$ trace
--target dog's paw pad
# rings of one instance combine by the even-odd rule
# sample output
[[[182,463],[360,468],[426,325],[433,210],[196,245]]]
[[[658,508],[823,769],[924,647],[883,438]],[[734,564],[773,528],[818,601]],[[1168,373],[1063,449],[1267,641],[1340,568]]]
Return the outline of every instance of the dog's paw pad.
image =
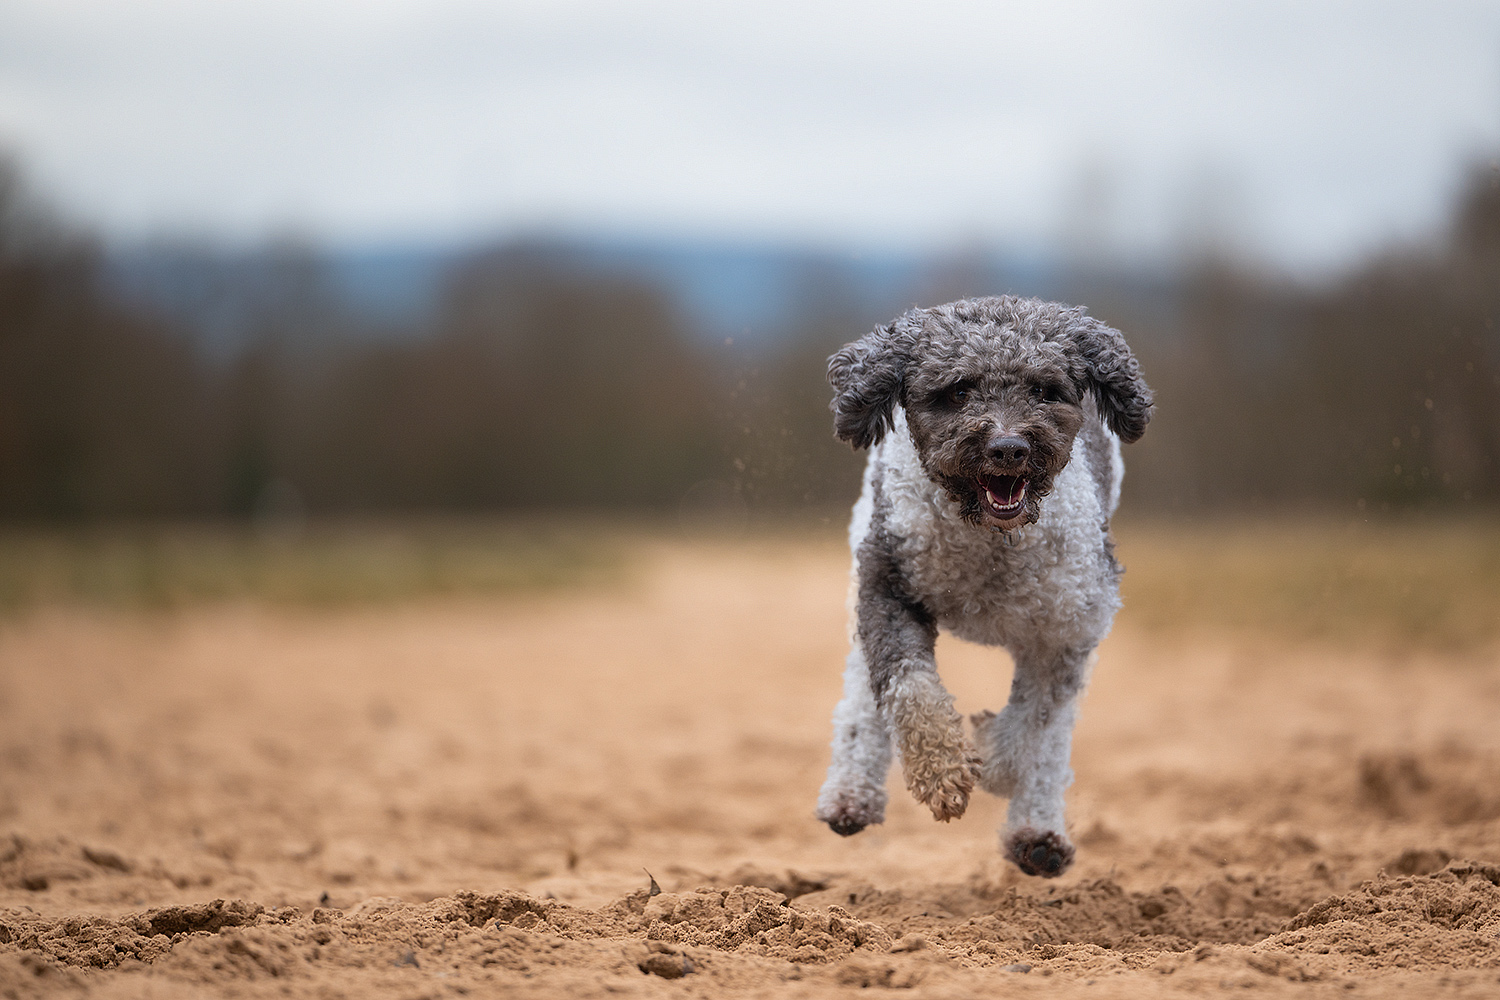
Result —
[[[1026,874],[1046,878],[1055,877],[1067,870],[1074,860],[1075,849],[1062,835],[1050,832],[1044,833],[1033,830],[1022,830],[1012,835],[1007,842],[1007,852],[1011,860]]]
[[[853,836],[869,826],[884,822],[884,795],[875,800],[850,794],[842,794],[832,801],[821,804],[815,816],[834,832],[844,837]]]
[[[866,827],[865,823],[851,817],[844,816],[828,820],[827,824],[832,831],[841,836],[846,837],[859,833]]]

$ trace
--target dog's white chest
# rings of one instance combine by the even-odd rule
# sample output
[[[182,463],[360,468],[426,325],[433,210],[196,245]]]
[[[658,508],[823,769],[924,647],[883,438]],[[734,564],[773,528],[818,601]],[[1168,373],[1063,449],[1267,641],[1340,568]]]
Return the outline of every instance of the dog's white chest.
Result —
[[[965,640],[1010,648],[1094,644],[1118,608],[1115,582],[1116,568],[1108,552],[1103,526],[1106,520],[1080,444],[1058,478],[1038,521],[1006,535],[968,523],[959,516],[957,505],[926,477],[903,427],[897,427],[880,450],[879,503],[905,577],[917,597],[942,626]]]

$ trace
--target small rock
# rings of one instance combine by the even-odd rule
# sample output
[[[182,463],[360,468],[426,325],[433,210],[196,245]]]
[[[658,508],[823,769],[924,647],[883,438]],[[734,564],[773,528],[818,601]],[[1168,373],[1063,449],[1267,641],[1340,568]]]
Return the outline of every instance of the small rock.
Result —
[[[1017,963],[1007,965],[1002,967],[1002,971],[1017,973],[1029,973],[1032,969],[1032,965],[1025,963]]]
[[[112,851],[91,848],[86,846],[82,848],[82,854],[85,859],[96,866],[113,870],[123,873],[129,873],[132,867],[118,854]]]
[[[677,979],[694,972],[695,968],[690,958],[685,955],[662,953],[654,953],[637,964],[643,973],[655,975],[667,979]]]
[[[890,947],[889,951],[894,953],[901,952],[914,952],[927,948],[927,943],[923,937],[915,934],[909,934],[904,936]]]

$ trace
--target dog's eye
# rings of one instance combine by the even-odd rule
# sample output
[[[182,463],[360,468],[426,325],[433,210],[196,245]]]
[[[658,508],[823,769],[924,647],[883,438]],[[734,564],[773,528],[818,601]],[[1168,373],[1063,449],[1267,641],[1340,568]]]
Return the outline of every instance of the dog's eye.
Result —
[[[1045,402],[1056,403],[1070,401],[1070,397],[1066,388],[1058,383],[1049,383],[1041,385],[1034,385],[1032,389],[1033,395]]]
[[[965,383],[958,383],[944,390],[942,397],[945,402],[951,405],[960,406],[967,402],[972,392],[972,387]]]

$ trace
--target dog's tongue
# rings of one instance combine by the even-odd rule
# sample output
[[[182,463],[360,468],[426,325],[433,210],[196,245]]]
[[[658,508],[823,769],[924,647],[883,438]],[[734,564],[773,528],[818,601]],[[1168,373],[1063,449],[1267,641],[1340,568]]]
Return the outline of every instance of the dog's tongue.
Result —
[[[1005,512],[1019,507],[1024,499],[1028,479],[1021,476],[987,476],[983,481],[989,505],[998,512]]]
[[[1014,504],[1020,497],[1024,490],[1025,478],[1020,476],[993,476],[987,478],[986,485],[989,491],[1003,504]]]

